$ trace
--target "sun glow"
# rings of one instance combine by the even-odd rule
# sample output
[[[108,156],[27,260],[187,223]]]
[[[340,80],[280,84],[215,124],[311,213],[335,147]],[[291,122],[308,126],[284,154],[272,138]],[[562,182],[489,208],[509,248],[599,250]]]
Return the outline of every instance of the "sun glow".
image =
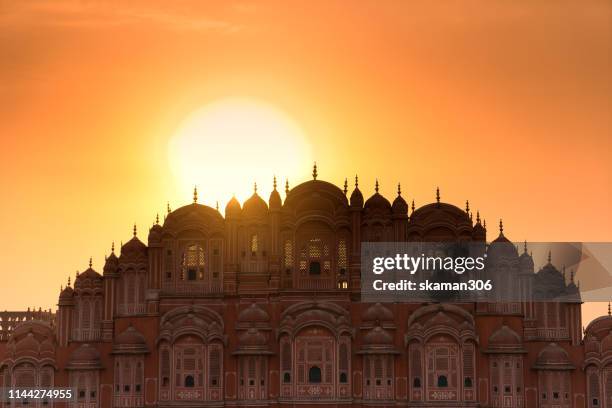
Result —
[[[218,200],[221,211],[226,202],[234,195],[242,202],[252,194],[254,182],[258,184],[258,193],[267,200],[272,184],[273,175],[277,175],[280,191],[286,177],[291,181],[301,179],[311,162],[311,149],[300,126],[285,113],[265,103],[247,99],[225,99],[207,105],[191,114],[181,125],[170,141],[168,150],[170,166],[186,198],[196,184],[198,188],[202,202],[212,206]]]

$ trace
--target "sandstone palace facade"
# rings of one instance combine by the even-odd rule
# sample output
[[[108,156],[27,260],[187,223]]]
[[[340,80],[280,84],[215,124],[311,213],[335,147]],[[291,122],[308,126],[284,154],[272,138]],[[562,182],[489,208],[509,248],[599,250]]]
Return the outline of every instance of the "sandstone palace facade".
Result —
[[[399,191],[392,203],[376,191],[366,201],[356,184],[352,192],[316,178],[316,168],[313,179],[287,190],[284,202],[275,187],[267,202],[255,192],[242,206],[234,197],[225,208],[225,217],[216,209],[195,202],[169,212],[163,222],[152,225],[146,244],[136,235],[107,257],[102,271],[86,268],[60,294],[55,319],[0,322],[9,333],[0,340],[0,383],[6,387],[74,386],[75,402],[33,401],[27,405],[89,408],[98,407],[345,406],[585,408],[612,407],[612,316],[603,316],[582,330],[580,299],[563,302],[535,302],[497,303],[361,303],[360,298],[360,248],[362,242],[403,241],[488,241],[485,224],[465,210],[438,200],[418,208],[406,204]],[[519,285],[527,293],[542,289],[540,281],[555,282],[544,289],[560,294],[578,294],[573,279],[565,277],[551,262],[536,272],[529,251],[507,244],[502,251],[489,248],[488,268],[505,267],[510,285]],[[493,242],[509,243],[502,230]],[[0,406],[20,405],[4,399]]]

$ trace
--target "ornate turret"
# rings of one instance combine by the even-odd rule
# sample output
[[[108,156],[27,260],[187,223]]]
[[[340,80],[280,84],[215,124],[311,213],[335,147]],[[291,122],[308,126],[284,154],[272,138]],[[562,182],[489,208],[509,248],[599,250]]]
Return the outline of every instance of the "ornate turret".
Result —
[[[359,208],[363,207],[364,201],[363,195],[362,194],[358,187],[358,177],[356,174],[355,179],[355,187],[350,197],[350,206],[354,208]]]
[[[277,190],[277,183],[276,176],[274,176],[273,181],[273,190],[270,195],[269,200],[269,206],[270,210],[272,210],[276,211],[281,209],[282,205],[282,201],[279,193]]]

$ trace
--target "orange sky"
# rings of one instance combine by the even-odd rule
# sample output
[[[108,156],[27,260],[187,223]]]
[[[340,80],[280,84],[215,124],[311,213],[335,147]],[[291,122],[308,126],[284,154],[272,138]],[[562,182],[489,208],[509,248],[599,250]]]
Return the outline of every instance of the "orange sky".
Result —
[[[396,182],[402,181],[404,195],[422,204],[434,199],[435,185],[440,185],[442,199],[462,206],[467,198],[493,226],[503,216],[507,235],[514,240],[564,241],[612,241],[611,201],[612,5],[606,0],[532,0],[528,2],[503,0],[351,2],[205,2],[94,2],[51,0],[0,2],[0,185],[4,193],[0,205],[0,232],[5,238],[0,249],[0,309],[22,309],[30,306],[55,307],[60,286],[92,257],[98,271],[112,241],[129,240],[133,223],[140,225],[143,241],[148,227],[169,199],[174,208],[191,200],[169,169],[167,146],[178,126],[191,112],[216,100],[236,96],[264,101],[287,113],[303,129],[320,169],[320,177],[338,183],[359,172],[362,190],[369,193],[377,176],[383,193],[393,196]],[[272,173],[283,177],[282,169],[269,169],[269,180],[258,180],[262,196],[270,193]],[[200,185],[202,200],[210,204],[230,197],[206,197],[206,186]],[[244,197],[253,182],[246,173],[244,184],[235,188]],[[303,179],[310,178],[310,168],[304,168]],[[259,164],[266,169],[266,156]]]

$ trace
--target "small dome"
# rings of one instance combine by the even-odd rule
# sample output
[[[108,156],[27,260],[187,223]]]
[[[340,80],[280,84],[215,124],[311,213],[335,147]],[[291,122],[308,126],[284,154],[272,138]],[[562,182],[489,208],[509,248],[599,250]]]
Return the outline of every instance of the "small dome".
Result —
[[[272,210],[277,210],[281,208],[282,206],[282,201],[279,192],[278,192],[275,187],[274,189],[271,193],[269,199],[269,208]]]
[[[362,318],[364,321],[377,322],[393,321],[393,314],[388,308],[384,306],[380,303],[375,303],[369,307],[363,314]]]
[[[374,211],[391,212],[391,205],[388,200],[377,192],[373,195],[365,202],[364,209],[368,212]]]
[[[514,244],[505,237],[501,229],[499,236],[495,240],[491,242],[488,248],[487,255],[490,261],[492,258],[493,260],[503,258],[518,258],[518,252]]]
[[[520,336],[513,330],[504,324],[503,326],[493,333],[489,338],[489,346],[520,346],[522,343]]]
[[[267,345],[267,340],[265,335],[258,330],[254,328],[250,328],[239,337],[239,343],[241,347],[259,347]]]
[[[121,254],[120,256],[123,260],[124,258],[133,259],[147,257],[147,248],[145,244],[141,241],[135,236],[131,239],[121,247]]]
[[[555,343],[551,343],[543,348],[538,355],[534,368],[539,369],[557,369],[562,370],[575,368],[570,361],[567,353],[565,350]]]
[[[60,296],[60,300],[68,300],[72,299],[74,294],[74,290],[69,286],[67,286],[61,291]]]
[[[408,211],[408,205],[401,195],[397,194],[399,195],[394,199],[392,206],[392,210],[394,215],[407,215]]]
[[[100,358],[100,354],[96,348],[89,344],[83,344],[71,353],[67,367],[69,369],[97,369],[101,368]]]
[[[103,270],[104,275],[105,274],[112,273],[116,272],[118,267],[119,261],[113,250],[113,252],[107,257]]]
[[[360,208],[363,207],[364,203],[364,199],[362,194],[357,185],[351,194],[350,199],[350,206],[352,207],[356,207]]]
[[[102,276],[94,270],[90,267],[83,272],[78,275],[75,280],[74,287],[76,289],[91,288],[102,287]]]
[[[114,338],[113,353],[118,354],[136,354],[145,353],[148,351],[144,337],[137,329],[130,325],[127,329]]]
[[[251,305],[240,312],[237,319],[241,322],[269,322],[270,318],[269,314],[263,309],[255,303],[251,303]]]
[[[268,207],[264,200],[255,192],[250,198],[245,201],[243,211],[243,215],[246,217],[265,217],[268,211]]]
[[[163,231],[162,227],[159,223],[155,223],[150,229],[149,231],[148,240],[149,243],[156,242],[160,242]]]
[[[528,251],[524,251],[520,256],[519,259],[519,263],[521,270],[534,272],[533,271],[533,269],[534,265],[532,257],[526,252]]]
[[[472,238],[477,241],[485,241],[486,239],[486,230],[480,222],[481,221],[477,221],[473,228],[472,234]]]
[[[382,329],[379,325],[369,331],[363,338],[363,343],[367,345],[389,345],[393,343],[393,339],[391,335],[387,331]]]
[[[225,217],[228,218],[235,218],[240,216],[242,210],[240,204],[234,195],[232,197],[227,204],[225,208]]]

